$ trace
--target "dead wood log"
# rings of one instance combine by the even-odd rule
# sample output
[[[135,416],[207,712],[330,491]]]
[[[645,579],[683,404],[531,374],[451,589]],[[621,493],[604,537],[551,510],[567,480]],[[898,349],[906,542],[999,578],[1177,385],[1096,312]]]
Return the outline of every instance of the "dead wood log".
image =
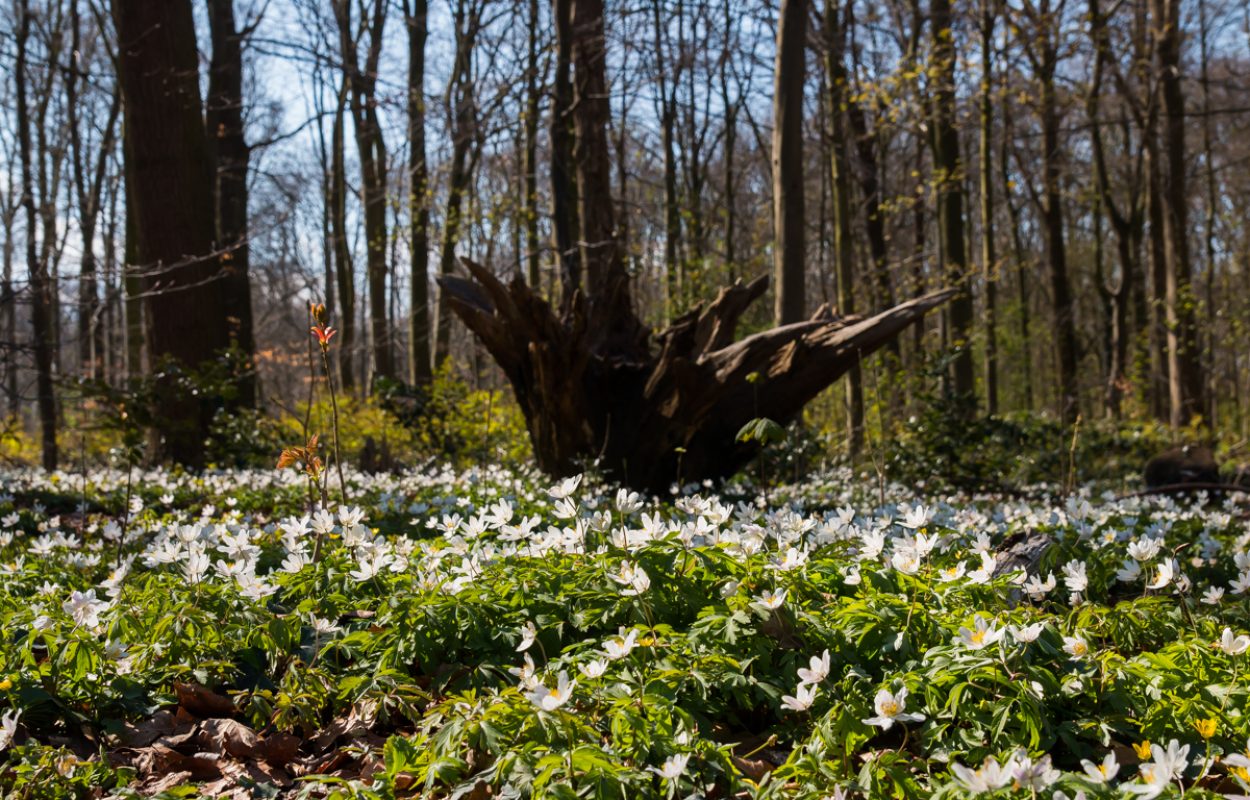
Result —
[[[556,477],[576,473],[597,459],[607,474],[631,486],[660,493],[674,482],[727,477],[739,470],[759,451],[756,445],[736,442],[736,433],[752,418],[767,417],[783,424],[793,420],[807,402],[866,357],[955,294],[953,289],[934,292],[870,317],[839,316],[824,306],[809,320],[767,330],[735,341],[734,330],[744,311],[767,289],[767,276],[723,288],[712,302],[691,311],[651,337],[658,345],[658,353],[634,332],[642,326],[627,308],[623,316],[633,325],[623,338],[604,327],[616,327],[577,292],[557,312],[517,275],[506,285],[483,265],[460,259],[469,276],[443,275],[438,280],[454,311],[483,344],[510,380],[527,423],[539,467]]]

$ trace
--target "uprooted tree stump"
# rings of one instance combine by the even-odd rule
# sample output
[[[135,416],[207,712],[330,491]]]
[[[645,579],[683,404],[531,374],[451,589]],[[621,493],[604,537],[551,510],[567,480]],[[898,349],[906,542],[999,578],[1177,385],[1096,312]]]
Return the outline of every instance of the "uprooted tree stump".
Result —
[[[675,482],[732,476],[758,453],[758,444],[736,442],[736,433],[751,419],[766,417],[784,424],[795,418],[805,404],[855,365],[954,294],[954,289],[931,293],[870,317],[837,316],[824,306],[808,321],[781,326],[735,341],[735,328],[744,311],[767,288],[767,277],[723,288],[711,303],[694,309],[654,336],[655,348],[636,332],[645,329],[626,305],[623,313],[604,313],[575,292],[558,313],[517,275],[507,286],[483,265],[460,259],[472,278],[444,274],[438,278],[453,310],[482,343],[511,382],[528,427],[538,465],[552,476],[575,474],[596,458],[604,472],[632,487],[658,492]]]

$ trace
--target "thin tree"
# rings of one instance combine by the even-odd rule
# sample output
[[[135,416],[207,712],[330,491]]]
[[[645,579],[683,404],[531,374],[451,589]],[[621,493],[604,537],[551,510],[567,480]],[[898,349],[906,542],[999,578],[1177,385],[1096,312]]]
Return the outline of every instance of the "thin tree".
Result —
[[[778,18],[774,79],[772,157],[775,299],[774,318],[778,325],[801,321],[806,315],[805,284],[805,237],[803,139],[803,95],[808,7],[806,0],[782,0]]]
[[[951,345],[957,350],[953,363],[953,393],[971,411],[976,404],[971,343],[973,305],[969,275],[965,228],[964,168],[958,130],[955,120],[955,79],[956,59],[951,0],[932,0],[930,5],[931,71],[933,86],[929,96],[934,175],[937,200],[941,269],[947,284],[958,290],[950,305]]]
[[[855,314],[855,272],[850,197],[850,172],[845,114],[849,84],[845,62],[847,26],[844,16],[850,13],[849,5],[843,12],[840,0],[826,0],[824,18],[825,75],[830,127],[830,183],[832,190],[834,255],[836,260],[838,313],[845,315]],[[863,393],[860,369],[856,363],[846,375],[846,401],[848,417],[847,440],[848,451],[853,456],[861,452],[863,441]]]
[[[376,377],[394,377],[394,363],[388,316],[387,288],[388,270],[386,247],[388,243],[387,208],[387,153],[378,112],[377,82],[389,2],[385,0],[362,3],[358,32],[353,25],[351,0],[332,0],[339,31],[340,52],[348,88],[348,96],[361,173],[361,195],[364,214],[370,333],[373,357],[373,369]],[[364,46],[364,62],[360,62],[361,39]]]
[[[16,51],[14,75],[16,92],[16,119],[21,167],[21,203],[26,213],[26,257],[32,305],[32,335],[36,372],[37,406],[40,426],[41,458],[44,469],[54,470],[58,464],[57,421],[53,379],[53,363],[54,323],[51,282],[47,263],[39,246],[38,234],[40,227],[34,188],[34,169],[31,136],[32,122],[27,95],[27,87],[30,83],[27,68],[29,47],[34,16],[27,0],[21,0],[18,6],[18,25],[14,43]]]
[[[429,207],[429,172],[426,153],[425,98],[424,94],[428,6],[428,0],[404,0],[403,6],[407,33],[409,63],[407,104],[409,149],[409,210],[411,234],[411,256],[409,350],[409,381],[413,384],[427,383],[433,378],[430,348],[429,284],[428,277],[430,212]]]
[[[248,227],[249,176],[250,148],[245,138],[244,117],[242,44],[251,31],[237,29],[233,0],[207,0],[211,48],[205,114],[206,141],[213,175],[215,246],[220,252],[222,283],[230,340],[244,361],[238,383],[238,405],[247,408],[255,406],[257,397],[254,330],[250,277],[250,249]],[[259,19],[248,28],[254,29]]]

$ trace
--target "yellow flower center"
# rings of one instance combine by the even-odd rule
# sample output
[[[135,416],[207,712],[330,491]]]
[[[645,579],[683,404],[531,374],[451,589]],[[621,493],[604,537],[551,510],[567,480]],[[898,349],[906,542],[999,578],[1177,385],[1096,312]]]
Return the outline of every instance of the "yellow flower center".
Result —
[[[971,642],[975,644],[981,644],[984,642],[986,631],[982,630],[978,630],[973,632],[970,638]]]
[[[895,716],[900,710],[897,702],[890,700],[892,701],[887,701],[882,704],[882,714],[886,716]]]

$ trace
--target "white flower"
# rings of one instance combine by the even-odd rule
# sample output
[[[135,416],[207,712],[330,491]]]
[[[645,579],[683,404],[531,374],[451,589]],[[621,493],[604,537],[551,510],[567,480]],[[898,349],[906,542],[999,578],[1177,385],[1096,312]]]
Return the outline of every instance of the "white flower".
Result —
[[[636,596],[645,593],[650,587],[651,583],[648,573],[640,566],[634,566],[626,562],[622,562],[619,572],[609,575],[614,581],[626,587],[620,592],[625,596]]]
[[[809,668],[798,668],[798,675],[801,685],[822,683],[828,676],[831,665],[831,657],[829,652],[826,648],[820,657],[812,656],[809,661]]]
[[[579,666],[579,670],[583,676],[589,679],[596,679],[602,676],[606,671],[609,665],[607,661],[603,659],[595,659]]]
[[[0,751],[5,750],[12,742],[16,734],[17,725],[21,712],[20,710],[16,711],[11,710],[4,713],[0,720]]]
[[[765,590],[762,594],[755,597],[756,602],[765,608],[770,610],[774,610],[782,606],[786,600],[787,590],[783,590],[775,593],[770,590]]]
[[[979,768],[973,769],[957,763],[952,763],[951,770],[958,782],[972,794],[979,794],[995,791],[1007,785],[1011,780],[1010,770],[1001,766],[993,757],[987,757]]]
[[[1158,745],[1151,745],[1151,750],[1154,761],[1160,768],[1168,773],[1168,780],[1181,777],[1189,765],[1188,756],[1190,749],[1189,745],[1180,746],[1176,739],[1171,739],[1168,744],[1166,749]]]
[[[959,561],[954,566],[945,568],[938,570],[938,578],[940,582],[952,582],[963,577],[966,571],[966,563],[963,561]]]
[[[1057,584],[1055,576],[1051,572],[1044,583],[1039,576],[1032,576],[1024,585],[1024,590],[1035,601],[1043,599]]]
[[[905,702],[908,691],[904,686],[895,695],[885,689],[879,690],[875,697],[874,703],[877,716],[862,720],[864,724],[880,727],[884,730],[889,730],[896,722],[919,722],[925,720],[925,715],[918,713],[904,713]]]
[[[1095,782],[1099,784],[1106,784],[1115,778],[1120,768],[1114,752],[1108,752],[1100,764],[1096,764],[1089,760],[1083,758],[1080,762],[1086,774]]]
[[[378,551],[359,559],[357,569],[349,571],[349,576],[359,582],[370,580],[383,571],[392,562],[392,556],[385,552]]]
[[[651,767],[650,770],[665,780],[675,780],[684,774],[690,755],[686,753],[680,753],[668,757],[660,768]]]
[[[630,630],[627,634],[623,634],[609,639],[603,645],[607,657],[612,660],[617,660],[628,655],[636,645],[637,634],[637,630]]]
[[[1213,605],[1221,604],[1225,591],[1222,587],[1209,587],[1204,593],[1201,599],[1204,604]]]
[[[530,700],[535,706],[544,711],[553,711],[563,705],[569,700],[577,681],[569,681],[567,673],[563,671],[559,674],[556,688],[549,688],[544,685],[540,684],[531,691],[528,696]]]
[[[1123,785],[1126,791],[1138,795],[1145,800],[1151,800],[1167,789],[1173,779],[1180,776],[1188,766],[1187,758],[1189,746],[1179,747],[1177,740],[1173,739],[1166,750],[1157,745],[1152,745],[1151,750],[1155,760],[1140,765],[1139,769],[1142,782]]]
[[[1035,762],[1022,751],[1013,756],[1009,763],[1014,786],[1035,791],[1046,788],[1060,777],[1059,771],[1053,768],[1051,758],[1048,754],[1041,757]]]
[[[198,584],[208,572],[211,562],[209,557],[201,548],[193,547],[188,553],[186,561],[183,566],[183,573],[189,583]]]
[[[1005,630],[996,627],[992,621],[988,622],[984,617],[976,616],[974,623],[974,628],[961,627],[959,631],[959,638],[965,646],[971,649],[978,650],[1001,640]]]
[[[968,574],[968,579],[971,584],[976,585],[987,583],[992,577],[997,566],[997,561],[994,556],[986,552],[982,551],[979,555],[981,562],[981,566]]]
[[[806,553],[792,547],[787,549],[783,557],[779,559],[775,559],[767,565],[767,568],[782,571],[789,571],[803,566],[807,562],[808,558]]]
[[[303,552],[294,551],[288,554],[282,563],[280,568],[283,572],[290,573],[298,573],[305,567],[311,564],[311,558]]]
[[[1074,661],[1086,657],[1089,653],[1089,647],[1087,642],[1083,637],[1077,636],[1064,636],[1063,650],[1069,654]]]
[[[532,621],[527,621],[521,631],[521,639],[515,650],[517,652],[523,652],[532,646],[536,639],[537,633],[536,627]]]
[[[531,656],[527,652],[524,656],[524,662],[522,666],[508,668],[508,672],[517,677],[520,683],[521,688],[528,691],[534,689],[540,685],[535,678],[536,667]]]
[[[563,500],[567,498],[577,489],[581,482],[583,476],[580,474],[565,479],[547,490],[549,495],[556,500]]]
[[[898,571],[907,575],[913,575],[917,573],[920,567],[921,557],[917,551],[913,548],[907,547],[901,547],[896,549],[891,558],[891,565]]]
[[[338,509],[338,520],[343,529],[346,530],[353,528],[361,524],[365,518],[365,513],[363,509],[355,506],[340,506]]]
[[[1250,741],[1248,739],[1245,753],[1235,753],[1224,757],[1224,763],[1228,766],[1243,769],[1250,769]]]
[[[96,598],[95,591],[91,589],[84,593],[76,591],[72,592],[70,598],[62,604],[63,611],[73,617],[76,625],[89,628],[94,628],[100,624],[99,613],[106,608],[107,603]]]
[[[1064,574],[1064,582],[1071,593],[1079,593],[1085,591],[1088,585],[1088,580],[1086,572],[1086,566],[1084,562],[1074,559],[1063,566],[1062,570]]]
[[[858,566],[853,565],[846,568],[843,576],[843,580],[846,585],[850,586],[861,585],[862,579]]]
[[[1250,570],[1246,570],[1239,575],[1240,576],[1230,584],[1230,588],[1233,594],[1239,595],[1247,592],[1250,588]]]
[[[794,696],[786,695],[782,696],[782,706],[788,709],[798,712],[806,711],[812,705],[819,687],[814,685],[800,684],[797,688]]]
[[[1215,645],[1226,654],[1235,656],[1240,655],[1250,650],[1250,636],[1244,635],[1235,636],[1229,627],[1224,627],[1220,641]]]
[[[918,529],[927,525],[932,518],[932,511],[928,506],[921,505],[912,508],[904,515],[904,519],[898,523],[900,526],[912,529]]]
[[[1141,576],[1141,567],[1139,562],[1135,560],[1129,559],[1124,562],[1123,567],[1116,572],[1116,579],[1121,582],[1131,583],[1136,581]]]
[[[885,536],[884,531],[878,530],[864,530],[860,536],[862,544],[857,557],[861,560],[868,560],[875,559],[880,555],[884,548],[885,542]]]
[[[338,625],[331,620],[318,617],[310,612],[308,615],[309,624],[317,635],[331,635],[342,631],[342,627]]]
[[[1038,622],[1025,626],[1012,628],[1012,634],[1014,639],[1019,643],[1026,644],[1034,642],[1040,635],[1045,627],[1045,622]]]
[[[1167,586],[1172,580],[1174,576],[1174,568],[1172,559],[1165,559],[1159,562],[1155,576],[1147,585],[1147,589],[1161,589]]]
[[[1152,560],[1156,557],[1162,546],[1163,542],[1162,538],[1144,537],[1131,542],[1128,548],[1128,553],[1135,561],[1144,562]]]

